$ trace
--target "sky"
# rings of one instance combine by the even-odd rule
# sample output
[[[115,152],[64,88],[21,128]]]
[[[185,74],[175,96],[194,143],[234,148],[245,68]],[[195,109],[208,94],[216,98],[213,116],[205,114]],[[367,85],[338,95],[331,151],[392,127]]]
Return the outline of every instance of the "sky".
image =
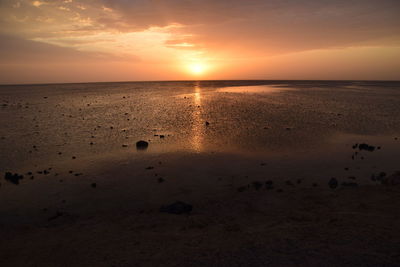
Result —
[[[284,79],[339,80],[400,80],[400,1],[396,0],[208,0],[24,0],[0,0],[0,83],[102,82],[107,81],[229,79]]]

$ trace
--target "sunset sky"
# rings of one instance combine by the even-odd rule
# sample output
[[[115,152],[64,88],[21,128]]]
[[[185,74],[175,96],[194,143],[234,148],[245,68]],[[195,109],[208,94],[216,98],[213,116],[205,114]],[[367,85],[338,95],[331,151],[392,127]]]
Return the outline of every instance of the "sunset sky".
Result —
[[[224,79],[341,79],[400,80],[400,1],[393,0],[212,0],[41,0],[0,0],[0,83],[82,82],[101,81]]]

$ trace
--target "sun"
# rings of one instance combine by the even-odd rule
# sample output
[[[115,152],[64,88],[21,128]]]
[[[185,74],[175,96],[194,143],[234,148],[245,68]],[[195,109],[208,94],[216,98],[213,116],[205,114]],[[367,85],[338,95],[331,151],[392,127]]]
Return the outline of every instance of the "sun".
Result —
[[[189,65],[188,64],[188,69],[191,74],[196,75],[200,75],[204,74],[207,68],[207,66],[205,64],[201,63],[193,63]]]

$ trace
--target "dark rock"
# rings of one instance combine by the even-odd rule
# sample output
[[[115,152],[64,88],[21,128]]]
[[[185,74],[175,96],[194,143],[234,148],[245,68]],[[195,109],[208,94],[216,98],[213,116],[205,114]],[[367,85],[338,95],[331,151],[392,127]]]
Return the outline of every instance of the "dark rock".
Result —
[[[209,126],[210,124],[207,120],[205,123],[206,126]]]
[[[151,166],[150,166],[145,169],[147,170],[151,170],[155,168]]]
[[[159,177],[157,181],[159,182],[157,183],[162,183],[166,180],[165,179],[161,177],[160,178]]]
[[[165,205],[160,208],[160,212],[164,212],[172,214],[189,214],[192,210],[193,209],[192,205],[179,201],[169,205]]]
[[[245,186],[240,186],[242,187],[238,187],[237,190],[239,192],[243,192],[247,189],[246,188]]]
[[[328,182],[330,188],[333,189],[337,188],[338,184],[338,180],[335,178],[331,178],[329,182],[329,184]]]
[[[57,219],[59,217],[63,216],[63,213],[58,211],[57,211],[55,215],[49,218],[48,217],[48,221],[51,221]]]
[[[341,185],[345,187],[358,187],[358,184],[354,182],[343,182]]]
[[[258,190],[261,188],[262,188],[263,184],[262,183],[258,181],[254,181],[252,184],[255,189]]]
[[[96,183],[92,183],[91,186],[92,188],[96,188],[97,186],[97,184]]]
[[[361,144],[358,146],[359,150],[364,150],[372,152],[376,149],[375,148],[374,146],[371,146],[367,144],[363,143],[364,144]]]
[[[141,140],[137,142],[136,145],[137,150],[146,150],[148,147],[149,143],[145,141]]]
[[[4,177],[6,181],[10,182],[16,185],[20,184],[19,183],[19,180],[23,179],[23,175],[16,174],[18,173],[13,174],[10,172],[6,172]]]
[[[273,188],[273,181],[269,180],[265,182],[266,188],[268,190],[274,189]]]
[[[393,175],[386,177],[382,179],[382,184],[387,185],[400,185],[400,171],[398,171],[393,174]]]
[[[288,180],[284,183],[288,186],[293,186],[295,185],[291,182],[293,181]]]

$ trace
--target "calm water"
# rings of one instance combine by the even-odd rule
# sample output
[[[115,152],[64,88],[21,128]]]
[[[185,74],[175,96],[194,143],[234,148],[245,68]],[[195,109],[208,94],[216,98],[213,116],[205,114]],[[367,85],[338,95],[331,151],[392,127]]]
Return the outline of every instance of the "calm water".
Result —
[[[304,82],[220,81],[216,82],[153,82],[41,85],[0,86],[1,116],[2,126],[0,130],[1,170],[20,168],[25,165],[39,164],[43,161],[58,161],[69,160],[72,156],[90,158],[102,155],[129,151],[135,153],[134,145],[137,140],[150,140],[149,153],[157,153],[183,151],[199,153],[203,152],[262,153],[276,154],[301,150],[314,150],[331,142],[339,135],[387,136],[392,139],[400,134],[400,82]],[[163,139],[155,135],[165,135]],[[211,125],[205,126],[206,120]]]
[[[16,186],[2,179],[0,191],[3,215],[6,208],[10,214],[23,207],[16,204],[15,199],[35,200],[40,205],[78,195],[93,197],[93,190],[89,185],[95,181],[99,186],[97,191],[112,198],[134,196],[139,200],[180,195],[194,195],[238,186],[255,179],[278,178],[328,179],[333,176],[344,179],[352,175],[367,183],[372,173],[391,172],[400,169],[400,88],[400,82],[242,81],[206,81],[200,82],[143,82],[0,86],[0,116],[2,123],[0,130],[0,170],[25,174],[25,178]],[[365,143],[381,148],[372,152],[355,150],[351,147],[356,143]],[[149,140],[150,146],[146,152],[136,152],[135,142],[139,140]],[[175,181],[155,190],[154,185],[160,176]],[[35,177],[32,181],[26,173],[30,171]],[[102,185],[107,185],[108,191],[101,191]],[[38,173],[49,168],[49,174]],[[216,186],[216,181],[229,181]],[[148,165],[155,169],[147,170]],[[38,200],[38,191],[42,199]]]

